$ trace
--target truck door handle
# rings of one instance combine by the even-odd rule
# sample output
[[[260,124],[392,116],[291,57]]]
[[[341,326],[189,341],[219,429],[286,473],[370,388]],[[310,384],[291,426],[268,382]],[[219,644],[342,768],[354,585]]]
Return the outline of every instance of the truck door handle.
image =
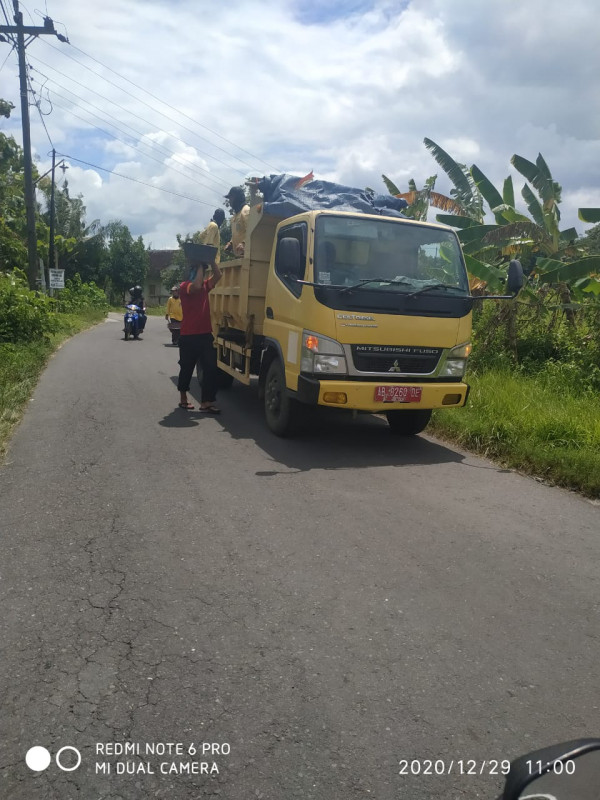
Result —
[[[273,311],[271,307],[267,307],[266,310],[266,317],[269,319],[274,319],[274,316]]]

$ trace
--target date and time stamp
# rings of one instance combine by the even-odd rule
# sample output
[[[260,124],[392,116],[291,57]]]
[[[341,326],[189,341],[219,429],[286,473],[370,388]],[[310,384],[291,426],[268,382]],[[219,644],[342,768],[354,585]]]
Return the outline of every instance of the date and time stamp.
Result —
[[[398,763],[398,776],[411,776],[438,777],[455,775],[464,776],[506,776],[510,773],[511,763],[509,759],[485,759],[481,760],[468,758],[448,759],[443,758],[431,759],[401,759]],[[576,766],[574,759],[567,760],[557,760],[549,764],[538,760],[527,760],[526,767],[531,776],[540,776],[549,772],[559,775],[574,775]]]

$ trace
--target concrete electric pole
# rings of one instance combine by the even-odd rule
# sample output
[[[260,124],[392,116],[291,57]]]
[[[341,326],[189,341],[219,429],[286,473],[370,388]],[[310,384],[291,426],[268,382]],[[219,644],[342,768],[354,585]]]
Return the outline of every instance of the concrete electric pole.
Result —
[[[0,40],[5,42],[11,40],[11,34],[16,34],[16,43],[12,40],[16,47],[18,55],[20,86],[21,109],[23,137],[25,197],[27,228],[28,262],[28,277],[30,288],[36,289],[38,275],[37,238],[35,212],[35,196],[32,173],[32,164],[29,110],[25,53],[26,46],[38,35],[55,35],[61,41],[66,43],[67,39],[55,30],[53,20],[48,17],[44,17],[44,26],[24,26],[23,21],[23,16],[19,9],[18,0],[13,0],[15,26],[0,25]],[[25,43],[25,35],[32,37]],[[8,34],[8,39],[1,34]]]

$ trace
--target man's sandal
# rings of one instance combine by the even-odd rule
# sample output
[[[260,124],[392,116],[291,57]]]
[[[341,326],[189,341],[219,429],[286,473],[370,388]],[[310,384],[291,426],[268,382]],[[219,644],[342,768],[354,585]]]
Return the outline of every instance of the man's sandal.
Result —
[[[189,402],[187,403],[179,403],[179,408],[186,410],[194,410],[194,406],[190,403]]]
[[[217,407],[213,405],[209,405],[211,406],[203,407],[205,408],[200,407],[200,412],[205,413],[210,413],[217,414],[221,413],[221,410]]]

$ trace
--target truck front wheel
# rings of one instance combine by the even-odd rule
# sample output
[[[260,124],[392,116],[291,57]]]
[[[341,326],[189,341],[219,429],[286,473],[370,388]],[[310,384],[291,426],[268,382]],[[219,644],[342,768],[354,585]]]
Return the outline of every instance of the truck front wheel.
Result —
[[[297,429],[299,424],[302,410],[301,405],[287,394],[284,371],[280,361],[275,357],[268,369],[265,382],[264,405],[266,422],[270,430],[278,436],[285,437],[292,435]]]
[[[386,412],[386,416],[392,433],[396,435],[409,436],[421,433],[426,427],[430,420],[432,412],[431,410],[396,410]]]

